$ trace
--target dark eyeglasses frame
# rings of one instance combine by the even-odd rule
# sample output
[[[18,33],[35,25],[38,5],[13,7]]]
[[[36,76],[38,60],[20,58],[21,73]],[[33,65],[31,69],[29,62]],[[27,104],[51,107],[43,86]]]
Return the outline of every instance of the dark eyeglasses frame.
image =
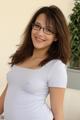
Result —
[[[51,35],[56,33],[51,30],[47,31],[47,32],[45,31],[49,29],[47,27],[43,27],[35,23],[32,23],[32,29],[39,31],[42,29],[43,29],[43,32],[48,35]]]

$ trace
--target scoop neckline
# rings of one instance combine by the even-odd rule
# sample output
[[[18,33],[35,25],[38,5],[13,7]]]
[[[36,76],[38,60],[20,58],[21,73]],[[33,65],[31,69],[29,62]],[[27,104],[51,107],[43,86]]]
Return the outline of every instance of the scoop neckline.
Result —
[[[42,69],[44,66],[36,68],[23,67],[18,65],[14,65],[13,67],[15,67],[19,69],[25,70],[29,70],[33,71]]]
[[[41,70],[44,68],[54,60],[52,60],[50,61],[44,65],[40,67],[34,68],[24,67],[14,64],[13,67],[15,67],[19,69],[26,70],[34,71]],[[54,61],[56,61],[55,59]]]

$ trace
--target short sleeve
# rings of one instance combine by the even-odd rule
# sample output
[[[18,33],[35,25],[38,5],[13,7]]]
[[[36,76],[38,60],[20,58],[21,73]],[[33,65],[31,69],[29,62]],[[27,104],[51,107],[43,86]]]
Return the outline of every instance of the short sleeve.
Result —
[[[48,75],[48,87],[55,87],[66,88],[67,84],[67,72],[66,67],[67,69],[66,65],[59,60],[57,60],[55,64],[53,64],[50,71]]]

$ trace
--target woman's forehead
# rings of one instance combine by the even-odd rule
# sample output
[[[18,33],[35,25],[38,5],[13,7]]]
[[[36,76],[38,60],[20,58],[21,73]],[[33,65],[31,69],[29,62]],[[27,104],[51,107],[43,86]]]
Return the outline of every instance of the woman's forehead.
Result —
[[[36,19],[35,22],[41,23],[39,22],[43,21],[42,22],[44,21],[47,26],[53,26],[54,20],[49,16],[43,13],[41,14],[39,14]]]

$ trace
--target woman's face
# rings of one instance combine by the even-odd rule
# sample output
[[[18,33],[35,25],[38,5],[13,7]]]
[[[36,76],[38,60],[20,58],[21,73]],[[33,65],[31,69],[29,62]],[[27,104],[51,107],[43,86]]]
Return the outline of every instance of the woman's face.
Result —
[[[49,46],[51,45],[53,41],[56,41],[55,35],[52,30],[53,30],[53,26],[51,25],[47,26],[46,23],[47,19],[46,21],[46,15],[44,14],[40,14],[35,21],[35,22],[32,26],[32,30],[31,35],[32,41],[34,48],[39,49],[44,49],[48,50]]]

